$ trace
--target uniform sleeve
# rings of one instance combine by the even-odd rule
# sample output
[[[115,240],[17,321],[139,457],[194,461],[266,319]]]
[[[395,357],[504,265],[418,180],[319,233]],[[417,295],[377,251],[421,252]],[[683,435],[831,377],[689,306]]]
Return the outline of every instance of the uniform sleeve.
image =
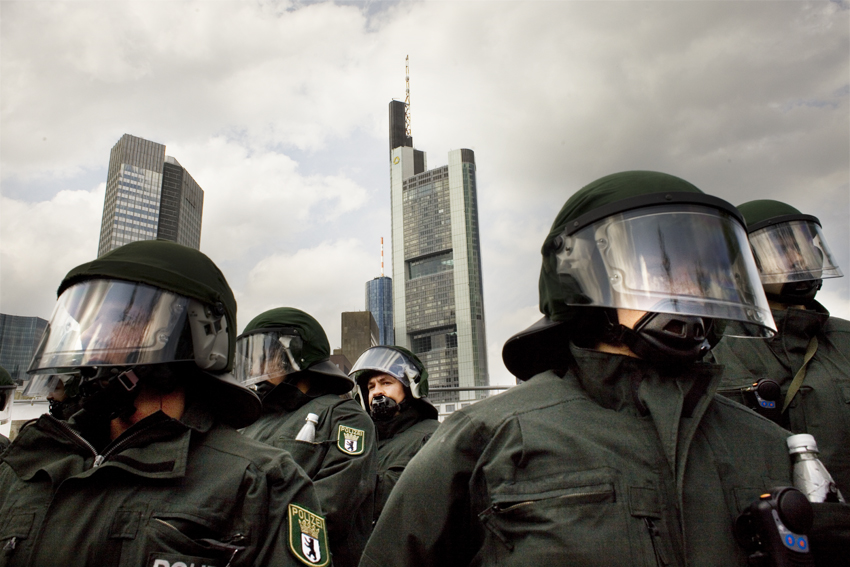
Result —
[[[371,419],[353,400],[333,407],[328,418],[332,423],[330,444],[320,468],[313,478],[313,482],[327,520],[336,564],[356,564],[371,530],[377,469],[377,448],[375,428]]]
[[[256,557],[246,565],[274,565],[279,566],[330,565],[329,538],[319,499],[309,478],[287,453],[281,451],[280,458],[258,472],[251,484],[245,499],[258,501],[258,506],[254,509],[267,511],[262,520],[257,518],[253,526],[258,547]],[[302,545],[302,533],[316,540],[306,547]],[[241,559],[237,554],[234,565]],[[262,500],[266,500],[267,507],[262,505]],[[308,553],[316,554],[307,557]]]
[[[409,445],[408,450],[400,457],[386,464],[380,461],[385,458],[384,454],[379,455],[379,467],[375,496],[375,507],[374,514],[375,520],[379,517],[391,493],[411,459],[416,455],[432,436],[439,423],[435,420],[427,420],[429,424],[433,421],[433,425],[426,430],[421,421],[419,425],[422,429]]]
[[[360,567],[442,566],[440,567],[468,565],[480,547],[483,537],[477,515],[476,496],[471,488],[480,453],[489,441],[483,427],[479,427],[461,412],[456,412],[446,420],[423,448],[410,462],[390,495],[361,559]]]

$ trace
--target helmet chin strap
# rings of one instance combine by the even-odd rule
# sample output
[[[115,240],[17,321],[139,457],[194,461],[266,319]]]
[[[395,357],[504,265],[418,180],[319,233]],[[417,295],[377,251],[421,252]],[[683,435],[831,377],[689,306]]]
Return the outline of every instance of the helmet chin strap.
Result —
[[[625,345],[640,358],[652,362],[664,364],[678,364],[682,365],[695,363],[711,350],[712,345],[708,338],[711,330],[712,320],[688,315],[648,312],[640,318],[632,329],[617,323],[612,323],[606,338],[612,338]]]
[[[794,305],[806,305],[813,301],[817,293],[821,288],[823,283],[823,279],[817,279],[794,282],[785,282],[778,293],[772,293],[765,290],[766,295],[769,300],[783,304]]]
[[[81,400],[81,406],[96,420],[110,421],[116,418],[127,418],[136,411],[135,402],[139,392],[138,386],[139,378],[133,368],[100,367],[93,378],[83,381],[80,386]]]

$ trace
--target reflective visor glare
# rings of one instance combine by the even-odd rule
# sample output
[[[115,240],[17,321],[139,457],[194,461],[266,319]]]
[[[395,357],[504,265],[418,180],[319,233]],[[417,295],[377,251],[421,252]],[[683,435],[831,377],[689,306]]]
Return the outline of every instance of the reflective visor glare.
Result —
[[[29,380],[23,392],[23,397],[46,397],[54,391],[59,380],[60,380],[60,375],[33,375]]]
[[[612,216],[580,230],[566,238],[566,248],[558,253],[558,268],[563,285],[572,286],[577,305],[593,305],[653,312],[681,313],[690,315],[740,321],[750,324],[747,332],[761,337],[773,330],[772,320],[742,226],[723,211],[699,205],[670,205],[626,212]]]
[[[60,372],[80,367],[112,365],[147,364],[193,359],[191,343],[186,324],[188,299],[147,285],[114,280],[92,280],[70,287],[60,297],[29,370],[44,372],[54,370]]]
[[[301,338],[296,335],[286,335],[278,333],[257,333],[240,337],[237,342],[237,351],[235,372],[238,379],[244,385],[250,385],[271,379],[282,378],[288,373],[300,370],[299,361],[302,344]]]
[[[810,221],[798,220],[781,223],[763,228],[750,234],[750,242],[762,283],[769,284],[841,277],[842,275],[821,231],[820,226]]]
[[[393,349],[379,348],[374,348],[365,352],[357,361],[351,371],[352,373],[363,370],[373,370],[383,372],[391,375],[398,379],[405,377],[405,369],[408,365],[403,355]]]

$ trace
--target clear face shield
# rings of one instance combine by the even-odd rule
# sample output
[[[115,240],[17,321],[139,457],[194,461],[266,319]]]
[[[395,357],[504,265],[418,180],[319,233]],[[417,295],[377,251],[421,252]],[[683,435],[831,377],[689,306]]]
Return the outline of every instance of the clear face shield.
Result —
[[[357,373],[365,370],[374,371],[391,375],[400,381],[406,386],[410,387],[414,379],[418,377],[419,373],[415,366],[409,363],[403,354],[393,349],[376,347],[365,351],[356,362],[348,375],[353,376]]]
[[[790,283],[839,277],[843,276],[828,246],[818,223],[802,219],[776,223],[754,231],[748,236],[762,284]]]
[[[35,374],[30,377],[22,393],[22,397],[33,398],[44,398],[53,393],[59,383],[62,379],[63,375],[51,374],[53,375],[39,374]],[[72,374],[64,375],[66,379],[72,377]]]
[[[291,373],[300,371],[301,367],[298,362],[301,358],[303,342],[296,328],[287,328],[271,329],[267,328],[254,331],[241,335],[236,341],[236,355],[234,371],[236,377],[244,386],[248,386],[272,379],[282,378]]]
[[[562,236],[562,243],[556,254],[557,268],[562,285],[572,290],[579,299],[570,304],[687,315],[741,323],[725,327],[726,333],[745,336],[768,337],[774,334],[775,326],[749,249],[745,230],[731,214],[707,205],[680,203],[639,208],[605,217]]]
[[[118,280],[98,279],[75,284],[63,292],[59,299],[27,373],[71,373],[80,368],[110,366],[130,366],[194,360],[191,332],[186,320],[190,299],[144,284]]]

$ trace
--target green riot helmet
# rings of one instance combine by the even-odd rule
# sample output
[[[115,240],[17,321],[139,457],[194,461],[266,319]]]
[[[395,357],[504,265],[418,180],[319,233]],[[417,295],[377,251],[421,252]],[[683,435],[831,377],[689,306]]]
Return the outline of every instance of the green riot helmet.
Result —
[[[251,385],[277,378],[284,378],[286,382],[307,378],[334,394],[345,394],[353,390],[354,382],[330,360],[330,345],[324,330],[315,318],[297,308],[281,307],[264,312],[253,319],[237,339],[236,374],[240,384]]]
[[[819,221],[816,217],[804,214],[792,206],[773,200],[755,200],[740,205],[738,209],[746,220],[750,243],[762,283],[769,299],[788,304],[804,304],[813,300],[824,279],[843,276],[828,246]]]
[[[11,418],[11,413],[16,385],[8,371],[4,368],[0,366],[0,424],[5,424],[9,422]]]
[[[156,380],[157,387],[167,391],[176,387],[181,375],[201,380],[200,388],[214,395],[207,397],[221,420],[236,427],[243,427],[253,422],[261,413],[261,404],[254,393],[238,384],[230,372],[234,359],[236,302],[229,286],[217,266],[201,252],[172,242],[156,240],[130,243],[70,271],[59,287],[57,304],[28,371],[32,374],[81,374],[82,405],[91,412],[113,417],[132,411],[138,379]],[[108,394],[101,393],[98,388],[105,383],[116,385],[103,388]],[[175,363],[181,370],[169,371]]]
[[[543,321],[508,341],[502,354],[509,369],[521,378],[529,377],[524,367],[534,367],[538,360],[552,361],[532,343],[547,344],[551,337],[577,339],[594,326],[610,332],[612,323],[620,338],[640,356],[663,362],[694,362],[715,343],[708,336],[718,331],[760,337],[772,336],[775,328],[748,244],[742,216],[730,203],[703,193],[693,185],[677,177],[650,171],[629,171],[606,176],[582,188],[570,198],[558,214],[542,248],[543,262],[540,278],[540,308],[545,316]],[[615,324],[617,308],[647,312],[631,334]],[[736,325],[723,325],[732,320]]]
[[[353,366],[349,374],[356,382],[361,394],[361,402],[369,412],[367,405],[369,398],[368,385],[369,379],[377,374],[387,374],[398,380],[404,387],[406,392],[412,399],[421,402],[420,406],[426,408],[428,413],[436,413],[435,409],[426,399],[429,390],[428,381],[428,372],[421,360],[412,352],[402,347],[396,346],[377,346],[364,351]]]

